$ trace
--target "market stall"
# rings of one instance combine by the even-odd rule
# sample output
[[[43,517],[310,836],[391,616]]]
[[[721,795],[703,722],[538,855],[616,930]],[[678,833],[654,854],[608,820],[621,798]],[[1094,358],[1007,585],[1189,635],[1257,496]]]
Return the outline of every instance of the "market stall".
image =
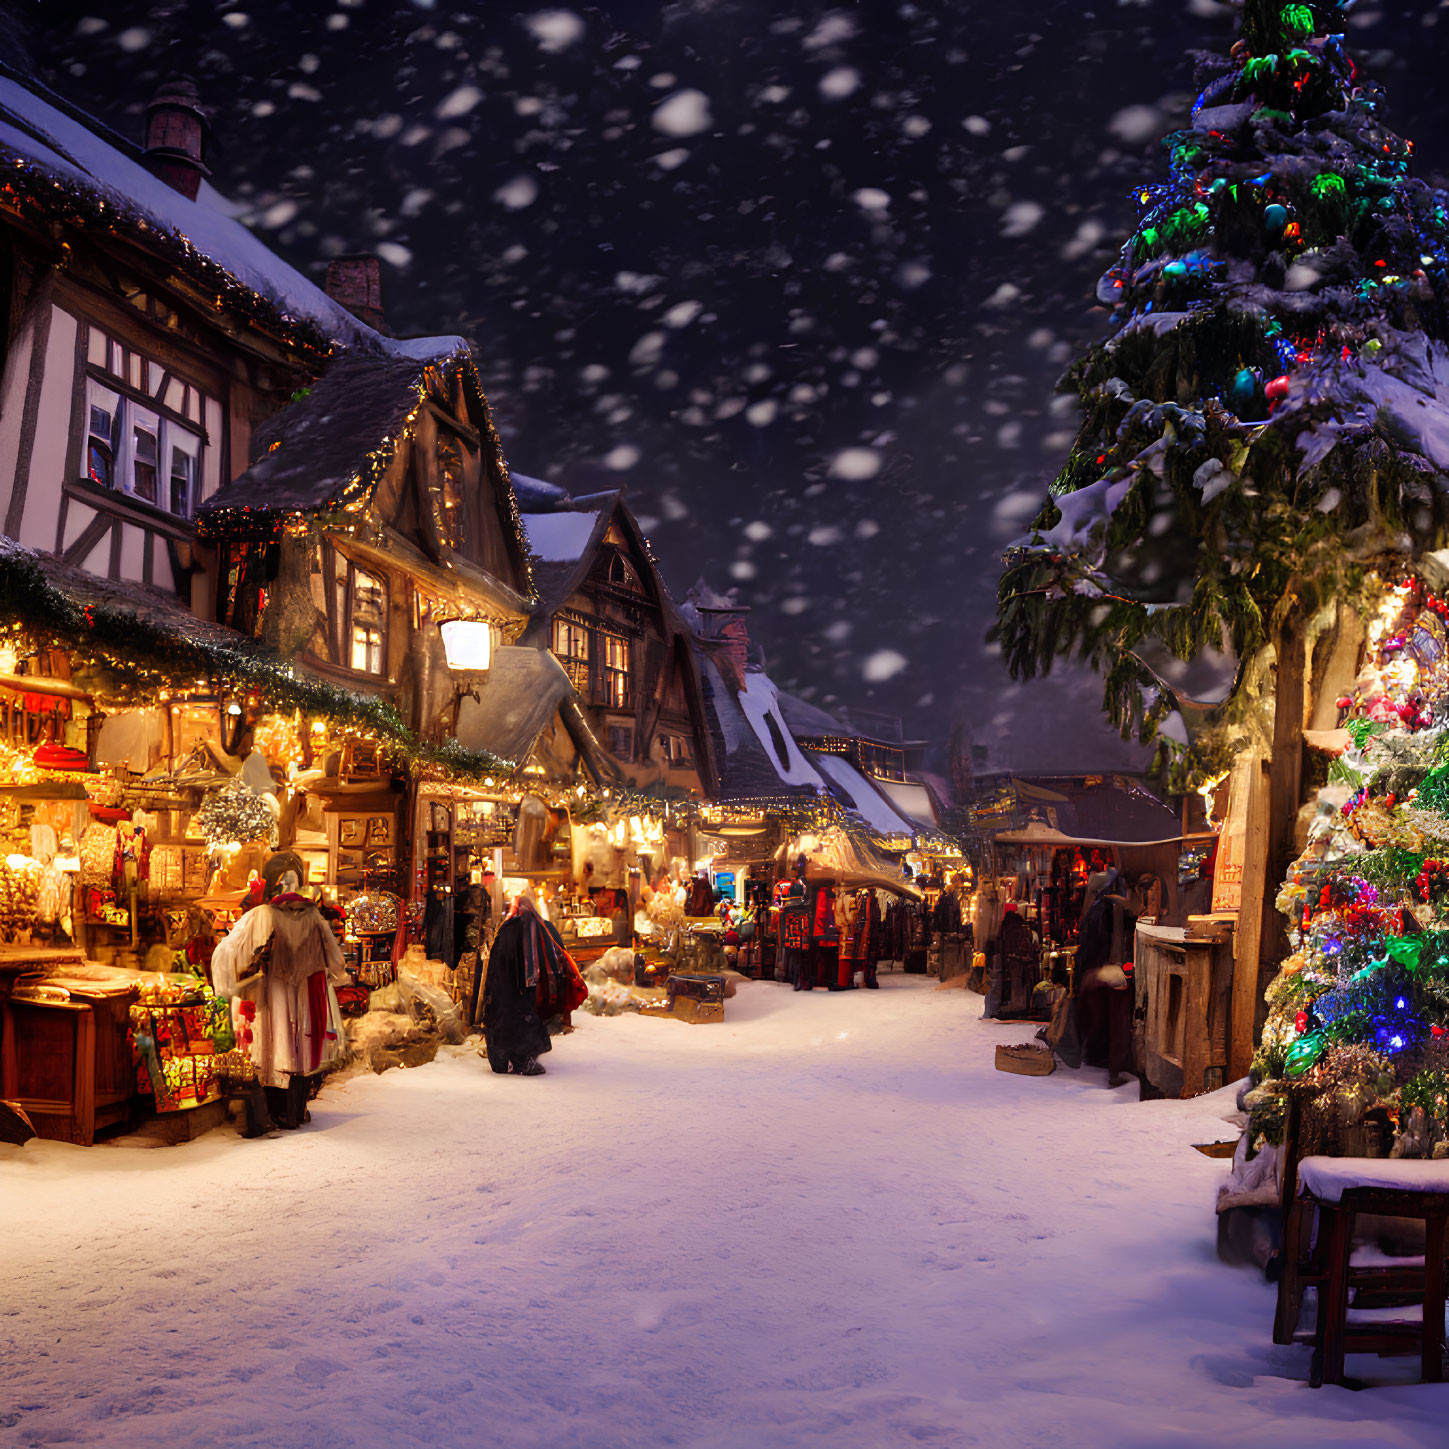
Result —
[[[905,965],[926,917],[925,894],[897,865],[879,852],[863,835],[838,824],[795,836],[780,846],[776,859],[781,876],[774,893],[771,927],[778,944],[777,978],[804,990],[817,985],[834,990],[873,984],[881,965]]]

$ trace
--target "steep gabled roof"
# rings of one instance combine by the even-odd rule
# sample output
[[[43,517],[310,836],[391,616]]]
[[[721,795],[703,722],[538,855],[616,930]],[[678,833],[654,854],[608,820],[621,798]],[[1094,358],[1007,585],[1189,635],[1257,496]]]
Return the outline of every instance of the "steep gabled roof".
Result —
[[[448,358],[419,359],[348,353],[335,360],[309,392],[262,424],[254,435],[255,463],[208,498],[201,511],[212,515],[228,510],[292,512],[317,510],[343,503],[373,480],[379,458],[385,462],[420,399],[429,367],[447,366]]]
[[[552,614],[580,587],[588,576],[613,515],[609,507],[593,510],[565,510],[543,513],[525,512],[520,515],[533,560],[533,575],[542,614]]]
[[[914,836],[917,829],[886,797],[876,784],[861,773],[842,755],[811,751],[810,756],[815,766],[827,778],[832,794],[848,808],[860,816],[870,828],[883,836]]]
[[[140,149],[31,80],[0,72],[0,159],[3,190],[48,215],[115,226],[134,242],[166,258],[181,273],[233,303],[260,305],[269,322],[322,349],[338,346],[409,357],[433,355],[462,344],[460,339],[389,340],[363,323],[273,252],[237,219],[239,210],[204,181],[194,202],[146,170]]]

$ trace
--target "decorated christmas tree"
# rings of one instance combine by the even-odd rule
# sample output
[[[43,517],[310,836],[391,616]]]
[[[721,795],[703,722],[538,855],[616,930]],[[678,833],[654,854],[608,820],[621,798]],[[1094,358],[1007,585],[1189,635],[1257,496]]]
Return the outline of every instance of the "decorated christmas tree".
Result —
[[[1270,1012],[1254,1065],[1257,1087],[1249,1097],[1251,1145],[1279,1140],[1289,1085],[1300,1082],[1305,1090],[1306,1148],[1358,1155],[1449,1156],[1449,655],[1445,646],[1449,604],[1418,579],[1380,588],[1365,666],[1340,705],[1346,715],[1345,751],[1334,761],[1304,848],[1288,874],[1276,902],[1290,922],[1290,952],[1267,992]],[[1425,559],[1425,572],[1445,579],[1443,555]]]
[[[1344,46],[1336,4],[1245,0],[1240,37],[1228,56],[1201,55],[1191,125],[1166,137],[1167,174],[1136,192],[1140,220],[1098,293],[1114,309],[1111,335],[1081,356],[1065,381],[1082,399],[1081,431],[1031,535],[1009,554],[1000,586],[996,635],[1017,678],[1048,670],[1056,657],[1079,653],[1105,678],[1105,711],[1124,732],[1159,741],[1179,788],[1213,774],[1244,741],[1275,739],[1274,774],[1292,764],[1294,797],[1305,672],[1310,698],[1321,677],[1311,652],[1364,605],[1370,571],[1390,576],[1442,541],[1449,512],[1449,385],[1446,197],[1409,175],[1412,146],[1383,125],[1378,87],[1361,82]],[[1274,731],[1272,663],[1284,709]]]

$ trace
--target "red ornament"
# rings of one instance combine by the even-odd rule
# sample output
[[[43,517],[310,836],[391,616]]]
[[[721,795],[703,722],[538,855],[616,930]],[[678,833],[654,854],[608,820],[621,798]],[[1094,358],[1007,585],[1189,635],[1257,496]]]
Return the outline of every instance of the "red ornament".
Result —
[[[1438,1025],[1432,1025],[1430,1029],[1432,1037],[1442,1037],[1446,1035],[1446,1028]]]
[[[1265,384],[1264,391],[1265,396],[1270,404],[1280,401],[1288,395],[1290,384],[1289,376],[1285,374],[1272,379]]]
[[[1300,1010],[1295,1017],[1295,1027],[1297,1031],[1301,1033],[1307,1029],[1309,1019],[1306,1012]]]

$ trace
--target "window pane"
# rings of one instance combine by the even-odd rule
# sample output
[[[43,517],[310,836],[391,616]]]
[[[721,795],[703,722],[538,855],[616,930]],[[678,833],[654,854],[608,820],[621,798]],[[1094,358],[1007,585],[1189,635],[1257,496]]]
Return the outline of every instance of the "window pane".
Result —
[[[353,575],[352,606],[352,618],[354,622],[378,623],[382,621],[386,606],[385,584],[383,580],[356,569]]]
[[[87,343],[87,362],[100,368],[105,366],[108,348],[106,335],[99,329],[91,326],[88,330]]]
[[[166,406],[177,412],[182,412],[184,408],[186,389],[186,385],[174,376],[168,380],[165,397]]]
[[[154,397],[159,389],[166,371],[158,363],[147,361],[147,392]]]
[[[127,352],[127,376],[131,386],[139,391],[142,387],[142,360],[139,354]]]
[[[628,669],[628,648],[626,640],[615,636],[604,634],[603,637],[605,648],[604,664],[608,669]]]
[[[136,496],[151,502],[157,501],[157,478],[159,454],[158,440],[154,430],[139,423],[133,427],[133,467],[132,486]]]
[[[350,667],[357,671],[377,674],[383,671],[382,650],[382,635],[380,630],[374,627],[355,625],[352,630]]]
[[[195,459],[181,448],[173,445],[171,449],[170,484],[168,507],[172,513],[183,517],[190,517],[195,464]]]
[[[109,348],[109,371],[118,377],[123,375],[123,351],[119,342],[111,341]]]
[[[87,455],[87,474],[94,482],[106,487],[114,486],[114,438],[115,416],[105,408],[92,402],[89,407]]]

